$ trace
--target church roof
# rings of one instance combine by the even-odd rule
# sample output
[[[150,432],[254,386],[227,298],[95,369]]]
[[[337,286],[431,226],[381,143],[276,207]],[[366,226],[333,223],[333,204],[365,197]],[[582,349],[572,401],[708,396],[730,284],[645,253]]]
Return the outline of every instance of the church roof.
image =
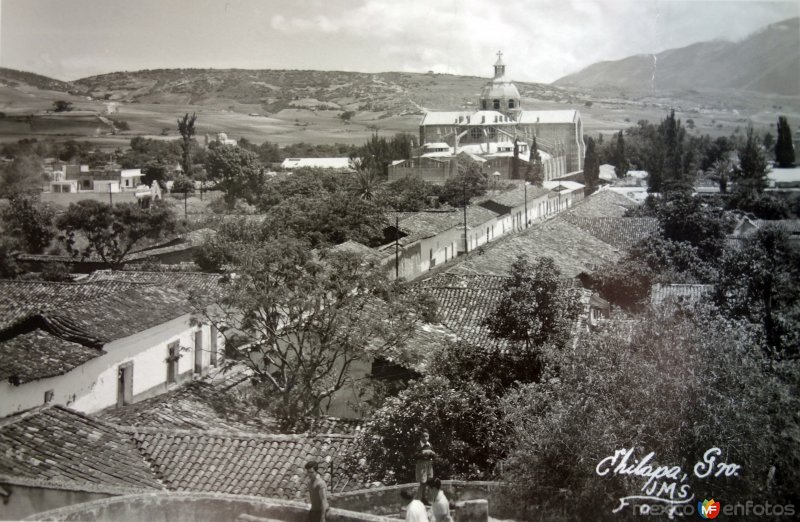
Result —
[[[501,76],[486,84],[483,88],[480,95],[481,99],[520,99],[520,93],[514,84],[503,76]]]
[[[579,114],[577,110],[551,110],[533,111],[523,110],[519,117],[519,123],[525,124],[540,123],[573,123],[579,118]]]
[[[486,110],[472,112],[470,111],[430,111],[425,114],[420,126],[431,125],[452,125],[456,124],[465,125],[514,125],[516,122],[498,111]],[[458,122],[461,117],[462,121]]]

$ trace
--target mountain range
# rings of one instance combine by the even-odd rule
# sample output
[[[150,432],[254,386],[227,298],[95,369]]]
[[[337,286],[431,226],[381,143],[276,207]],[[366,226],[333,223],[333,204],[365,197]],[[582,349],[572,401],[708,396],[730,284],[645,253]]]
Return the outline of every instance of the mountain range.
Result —
[[[720,41],[699,42],[682,48],[668,50],[652,55],[637,55],[618,60],[595,63],[578,72],[558,79],[554,85],[587,88],[609,87],[633,91],[679,90],[703,88],[747,90],[764,93],[795,96],[800,95],[800,18],[792,18],[766,27],[738,42]]]

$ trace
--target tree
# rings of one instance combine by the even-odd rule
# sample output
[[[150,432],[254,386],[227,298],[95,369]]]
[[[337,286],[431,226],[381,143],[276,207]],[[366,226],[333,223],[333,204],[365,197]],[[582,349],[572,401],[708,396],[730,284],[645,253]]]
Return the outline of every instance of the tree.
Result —
[[[20,274],[22,271],[19,265],[17,264],[15,255],[18,249],[18,244],[16,240],[12,238],[4,236],[0,236],[0,277],[5,278],[13,278]]]
[[[178,118],[177,123],[178,129],[182,139],[181,145],[182,149],[182,167],[184,175],[191,176],[192,170],[192,157],[193,138],[196,132],[195,126],[196,120],[196,112],[190,116],[186,113],[183,118]]]
[[[777,141],[775,145],[775,157],[779,168],[789,168],[793,166],[795,161],[795,153],[792,138],[791,130],[785,116],[780,116],[777,125]]]
[[[468,381],[452,382],[441,376],[429,376],[413,383],[395,397],[388,398],[382,407],[375,411],[357,440],[356,458],[365,460],[369,477],[391,484],[414,481],[414,456],[421,431],[426,430],[431,434],[431,444],[438,455],[433,465],[437,477],[470,480],[492,479],[495,465],[504,455],[505,438],[508,428],[502,420],[502,414],[496,401],[489,398],[478,384]]]
[[[458,160],[458,174],[446,180],[440,192],[440,202],[456,207],[462,207],[469,202],[472,198],[484,195],[488,189],[488,178],[481,170],[480,166],[475,161],[459,155]]]
[[[747,129],[747,136],[745,144],[739,149],[739,164],[738,168],[734,170],[734,179],[736,183],[735,191],[737,198],[755,198],[764,191],[767,185],[767,179],[766,179],[768,167],[767,162],[757,136],[755,135],[752,126]]]
[[[224,198],[228,205],[232,206],[237,198],[245,199],[249,203],[255,203],[264,191],[264,178],[255,154],[247,150],[238,147],[220,146],[208,150],[205,166],[210,181],[216,182],[217,187],[225,192]]]
[[[525,175],[526,180],[536,186],[542,186],[544,179],[544,171],[540,154],[539,153],[535,135],[532,142],[528,165]]]
[[[594,193],[597,189],[599,185],[599,163],[595,147],[595,142],[590,136],[586,141],[586,149],[584,167],[584,178],[586,185],[586,195]]]
[[[634,133],[642,142],[639,152],[642,156],[641,160],[648,173],[648,192],[652,193],[671,192],[691,193],[693,181],[690,170],[693,158],[691,150],[687,151],[685,147],[685,130],[673,111],[656,128],[646,122],[640,122],[640,128]]]
[[[503,462],[504,480],[509,486],[508,495],[520,508],[519,520],[640,520],[630,506],[615,514],[621,498],[642,493],[647,478],[613,472],[614,466],[601,466],[605,457],[613,457],[617,450],[632,449],[631,467],[653,451],[649,466],[678,466],[688,475],[677,479],[672,498],[679,501],[682,484],[697,498],[746,498],[758,503],[784,504],[795,501],[798,476],[794,436],[798,429],[798,396],[791,391],[799,374],[797,361],[776,365],[764,361],[759,330],[746,322],[725,320],[711,310],[690,312],[684,309],[652,312],[628,328],[603,329],[583,338],[579,350],[552,351],[546,354],[555,377],[523,386],[505,397],[502,407],[513,429],[508,458]],[[697,478],[693,472],[708,450],[715,447],[724,450],[717,460],[742,466],[737,478]],[[654,493],[672,482],[666,479],[659,482]],[[660,494],[669,500],[669,490]]]
[[[57,228],[63,232],[62,240],[71,256],[81,255],[84,259],[95,254],[114,269],[119,269],[125,264],[125,260],[135,246],[146,239],[157,239],[174,231],[176,223],[174,213],[164,205],[156,204],[147,209],[141,209],[138,205],[131,203],[118,204],[113,206],[93,200],[85,200],[72,203],[64,213],[57,218]],[[82,248],[78,246],[80,237],[86,246]]]
[[[512,166],[511,179],[520,179],[519,162],[519,144],[518,139],[515,138],[513,148]]]
[[[728,182],[734,169],[733,162],[728,159],[723,157],[714,162],[711,168],[711,172],[712,176],[718,183],[721,195],[727,193]]]
[[[73,106],[72,102],[67,101],[63,100],[57,100],[53,102],[53,110],[56,112],[65,112],[73,110]]]
[[[800,344],[800,293],[796,282],[800,276],[800,253],[785,229],[775,226],[768,226],[760,230],[739,249],[726,252],[721,264],[718,281],[715,287],[715,299],[725,313],[735,318],[744,318],[763,325],[768,346],[778,351],[787,350],[786,356],[797,357]]]
[[[721,209],[705,202],[701,198],[688,195],[684,193],[676,193],[665,196],[654,203],[654,212],[659,221],[666,239],[679,242],[687,242],[697,248],[697,255],[706,262],[712,262],[720,258],[723,252],[727,234],[733,231],[733,220]]]
[[[16,157],[11,164],[7,164],[0,166],[0,197],[11,198],[17,195],[41,192],[42,186],[46,179],[41,161],[38,157],[25,155]]]
[[[620,130],[614,143],[613,158],[612,162],[615,168],[615,175],[619,178],[625,177],[629,169],[629,165],[626,154],[624,138],[622,129]]]
[[[364,263],[356,254],[321,250],[312,253],[306,242],[288,237],[272,237],[264,230],[241,227],[236,237],[219,239],[227,258],[236,274],[215,299],[218,306],[212,311],[200,306],[197,312],[204,315],[226,335],[229,345],[227,367],[242,363],[253,372],[253,383],[260,398],[258,405],[274,414],[284,429],[302,429],[302,423],[307,417],[324,413],[334,395],[341,389],[354,383],[351,371],[354,363],[402,346],[411,334],[416,320],[416,298],[394,282],[388,281],[381,268]]]
[[[484,322],[494,336],[522,344],[527,352],[533,352],[541,345],[550,343],[559,346],[564,346],[568,340],[575,321],[580,311],[578,292],[562,279],[560,272],[551,258],[545,257],[539,258],[532,266],[525,257],[520,255],[511,267],[510,276],[503,286],[503,294],[494,312]]]
[[[55,216],[54,208],[40,202],[37,197],[18,195],[11,199],[9,206],[1,212],[4,223],[4,233],[18,240],[21,247],[27,252],[33,254],[40,254],[48,247],[56,235],[53,223]]]

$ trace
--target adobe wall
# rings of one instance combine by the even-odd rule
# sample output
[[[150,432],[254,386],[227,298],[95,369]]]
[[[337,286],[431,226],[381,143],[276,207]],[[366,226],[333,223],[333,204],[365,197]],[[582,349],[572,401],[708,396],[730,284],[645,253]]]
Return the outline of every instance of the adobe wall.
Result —
[[[75,504],[88,502],[110,497],[113,495],[102,493],[94,493],[82,491],[75,491],[15,485],[0,483],[9,494],[7,497],[3,497],[0,503],[0,520],[20,520],[39,512],[63,507]]]
[[[75,193],[43,192],[41,195],[41,202],[50,203],[60,206],[67,207],[69,204],[85,200],[95,200],[105,203],[109,203],[109,193],[105,192],[79,192]],[[134,203],[138,201],[134,192],[115,192],[111,194],[111,200],[113,204],[122,203]]]

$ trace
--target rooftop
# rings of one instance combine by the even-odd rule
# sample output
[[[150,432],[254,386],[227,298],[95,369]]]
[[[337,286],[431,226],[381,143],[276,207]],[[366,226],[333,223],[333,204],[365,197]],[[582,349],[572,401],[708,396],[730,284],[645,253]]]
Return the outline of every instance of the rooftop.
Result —
[[[627,210],[638,206],[637,202],[621,194],[608,190],[601,190],[586,198],[579,204],[566,211],[566,215],[586,218],[603,217],[623,217]]]
[[[656,306],[671,302],[678,304],[686,304],[695,303],[704,300],[714,290],[714,285],[700,284],[675,284],[665,285],[655,284],[651,289],[651,304]]]
[[[523,184],[510,190],[505,191],[495,195],[491,195],[483,199],[486,201],[492,201],[508,208],[514,208],[524,206],[527,197],[528,202],[545,195],[550,191],[545,187],[527,186],[527,191]]]
[[[35,409],[0,420],[0,479],[5,483],[58,487],[88,491],[129,492],[147,489],[163,489],[163,485],[152,473],[149,466],[128,436],[122,433],[115,427],[93,418],[58,406]]]
[[[15,336],[7,340],[0,340],[0,375],[0,380],[5,381],[11,379],[18,385],[36,380],[64,374],[80,365],[106,353],[100,349],[86,346],[63,339],[45,330],[36,328],[20,335]]]
[[[351,450],[356,437],[347,435],[264,435],[242,432],[194,430],[171,430],[155,428],[130,428],[131,437],[160,480],[171,490],[180,491],[231,493],[289,499],[306,499],[307,487],[303,466],[311,459],[320,461],[320,472],[333,493],[363,488],[362,483],[351,479],[342,469],[343,457]]]
[[[616,262],[620,256],[620,250],[558,217],[540,224],[536,224],[518,234],[507,236],[484,246],[484,250],[471,252],[468,258],[447,271],[453,274],[507,275],[513,263],[519,255],[526,255],[531,259],[545,256],[553,258],[563,277],[572,278],[584,272],[588,273],[606,262]],[[574,206],[576,209],[583,204]]]
[[[649,237],[660,235],[661,229],[659,222],[656,218],[597,217],[582,217],[568,214],[563,217],[568,222],[589,233],[595,237],[621,250],[627,250],[640,241]]]

